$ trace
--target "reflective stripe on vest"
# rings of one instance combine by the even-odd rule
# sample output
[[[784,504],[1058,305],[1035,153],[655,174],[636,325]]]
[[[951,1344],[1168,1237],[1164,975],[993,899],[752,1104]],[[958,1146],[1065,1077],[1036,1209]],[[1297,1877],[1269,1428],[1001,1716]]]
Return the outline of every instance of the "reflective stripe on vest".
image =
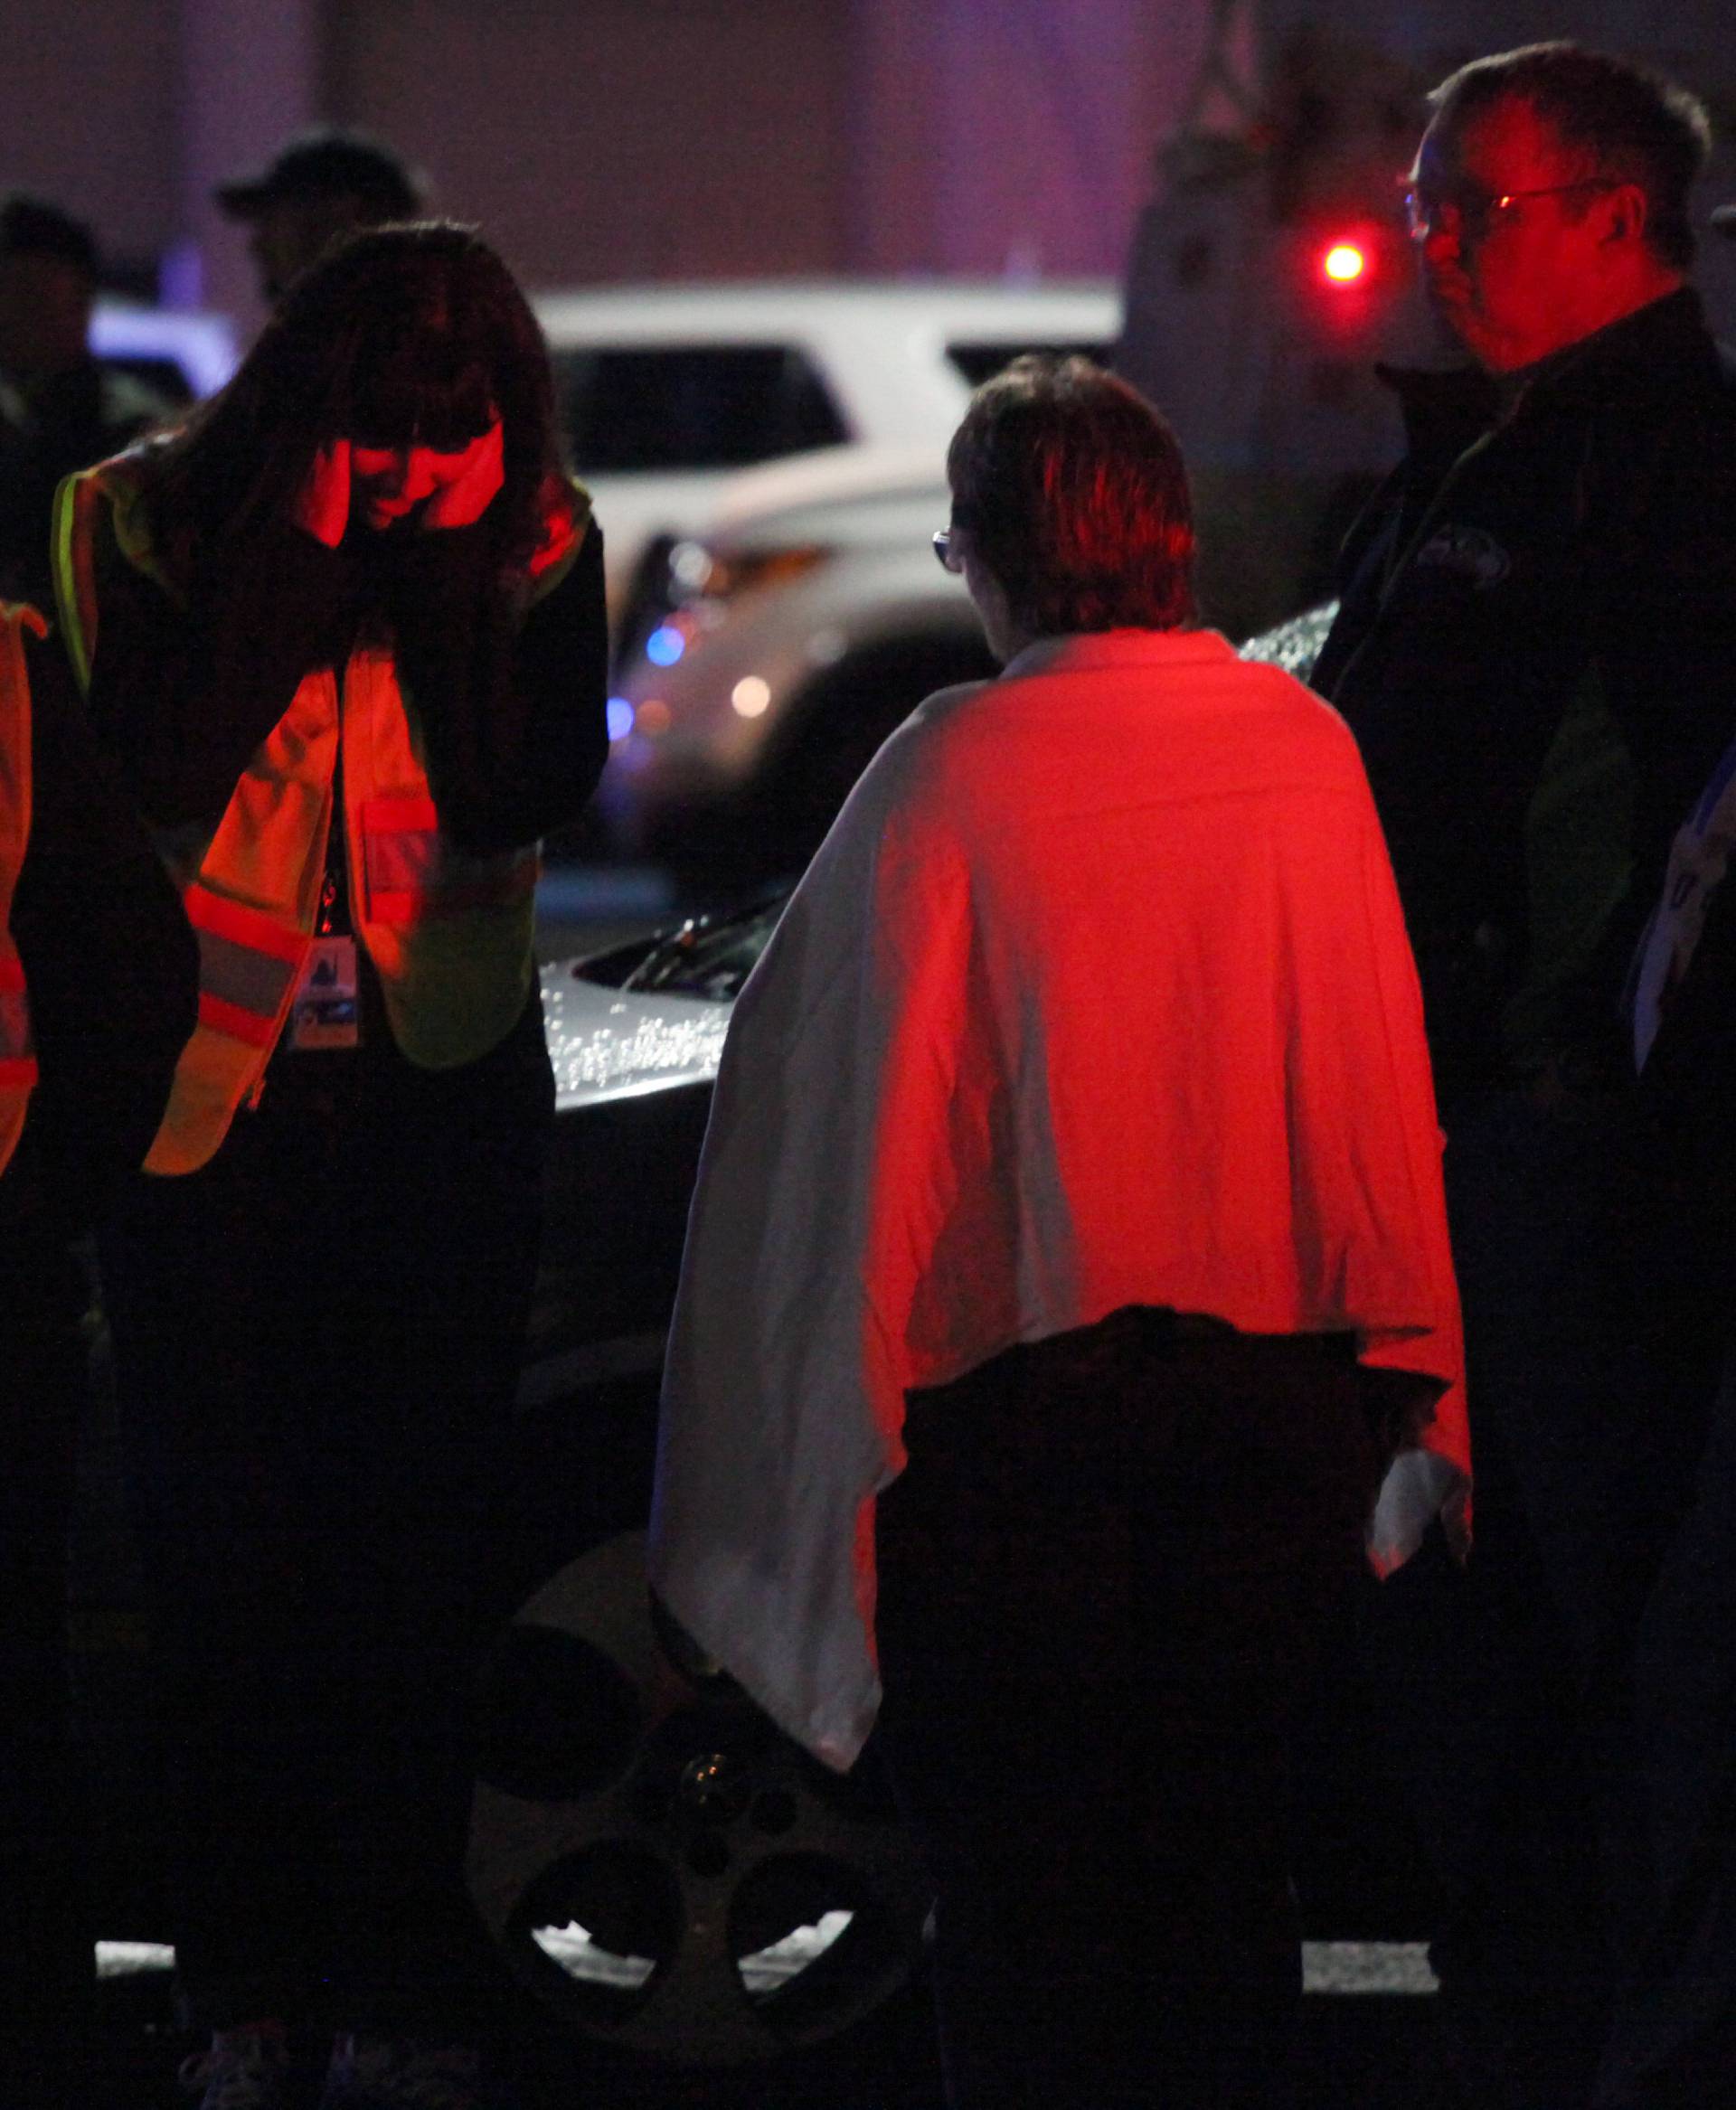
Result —
[[[274,1043],[290,1003],[307,940],[266,916],[222,898],[196,881],[185,889],[183,904],[197,939],[200,958],[198,1014],[200,1025],[268,1050]]]
[[[28,674],[24,649],[24,634],[45,636],[47,626],[33,608],[0,608],[0,1173],[4,1172],[16,1146],[38,1074],[25,974],[10,930],[14,893],[28,846],[33,811],[32,732]]]
[[[68,655],[81,693],[88,693],[96,639],[96,598],[94,588],[95,516],[104,504],[104,492],[93,476],[87,474],[65,478],[55,492],[51,532],[57,611]]]

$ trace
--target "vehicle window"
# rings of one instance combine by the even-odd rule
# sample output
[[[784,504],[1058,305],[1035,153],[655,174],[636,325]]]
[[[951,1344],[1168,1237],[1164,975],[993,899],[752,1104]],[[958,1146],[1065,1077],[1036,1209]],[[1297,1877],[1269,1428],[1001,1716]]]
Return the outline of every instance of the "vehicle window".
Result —
[[[1079,354],[1100,365],[1107,364],[1111,348],[1104,342],[1056,342],[1002,343],[957,343],[948,345],[948,357],[973,390],[995,375],[1016,357],[1027,353],[1038,353],[1061,358]]]
[[[801,350],[780,344],[556,351],[552,360],[576,467],[584,474],[732,468],[843,441],[848,433],[823,381]]]

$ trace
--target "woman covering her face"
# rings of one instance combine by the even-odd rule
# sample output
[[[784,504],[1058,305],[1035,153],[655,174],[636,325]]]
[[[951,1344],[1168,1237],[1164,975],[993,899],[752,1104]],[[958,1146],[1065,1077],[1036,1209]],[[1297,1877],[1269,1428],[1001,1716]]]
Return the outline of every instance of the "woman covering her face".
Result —
[[[470,1926],[456,1872],[468,1786],[457,1697],[480,1622],[481,1530],[509,1410],[538,1245],[540,1176],[553,1109],[531,940],[538,837],[579,814],[607,754],[602,548],[585,495],[564,472],[543,340],[500,259],[462,227],[425,223],[370,231],[344,243],[299,282],[231,384],[179,429],[68,482],[56,511],[61,618],[96,729],[121,762],[201,942],[201,1014],[149,1158],[100,1234],[127,1441],[170,1698],[182,1855],[175,1945],[188,1995],[217,2035],[192,2075],[210,2103],[287,2101],[307,2024],[316,2067],[333,2030],[328,2102],[388,2102],[432,2060],[445,2086],[479,2088],[468,2014]]]

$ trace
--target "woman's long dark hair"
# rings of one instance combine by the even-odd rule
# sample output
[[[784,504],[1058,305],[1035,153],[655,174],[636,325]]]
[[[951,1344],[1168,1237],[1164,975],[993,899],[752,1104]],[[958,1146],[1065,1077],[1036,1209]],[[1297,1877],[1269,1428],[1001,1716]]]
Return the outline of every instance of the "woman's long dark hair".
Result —
[[[551,479],[565,473],[547,350],[540,327],[505,264],[471,228],[433,221],[367,229],[341,242],[297,281],[231,381],[174,433],[141,454],[145,501],[155,542],[173,575],[193,587],[212,560],[244,563],[247,541],[263,523],[288,519],[320,447],[341,437],[373,445],[458,447],[484,430],[496,411],[503,428],[505,485],[489,510],[502,585],[522,579],[542,536]]]

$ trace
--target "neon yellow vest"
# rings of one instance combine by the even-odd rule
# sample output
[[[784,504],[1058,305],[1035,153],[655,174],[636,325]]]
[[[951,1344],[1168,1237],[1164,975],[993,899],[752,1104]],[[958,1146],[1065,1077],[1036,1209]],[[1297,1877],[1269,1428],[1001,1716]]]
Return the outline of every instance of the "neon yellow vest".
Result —
[[[393,1040],[411,1062],[428,1069],[449,1069],[477,1060],[501,1041],[521,1014],[533,975],[533,891],[540,862],[537,844],[502,853],[466,853],[440,831],[412,711],[405,703],[389,646],[359,645],[342,671],[317,668],[303,678],[282,718],[253,755],[214,830],[160,832],[157,847],[178,886],[201,952],[198,1025],[178,1064],[167,1109],[145,1164],[148,1172],[175,1175],[199,1170],[217,1151],[240,1105],[256,1088],[286,1023],[315,927],[332,816],[335,768],[342,739],[344,815],[352,925],[379,975]],[[175,595],[154,560],[132,461],[125,455],[66,480],[57,493],[53,542],[57,596],[73,669],[87,692],[99,636],[95,555],[105,514],[124,557]],[[534,593],[547,593],[571,566],[588,523],[589,502],[575,486],[561,493],[533,569]]]
[[[28,843],[32,815],[31,705],[23,638],[27,630],[40,637],[46,635],[47,625],[34,608],[0,604],[0,1173],[10,1161],[23,1127],[37,1070],[24,972],[9,928],[13,898]]]

